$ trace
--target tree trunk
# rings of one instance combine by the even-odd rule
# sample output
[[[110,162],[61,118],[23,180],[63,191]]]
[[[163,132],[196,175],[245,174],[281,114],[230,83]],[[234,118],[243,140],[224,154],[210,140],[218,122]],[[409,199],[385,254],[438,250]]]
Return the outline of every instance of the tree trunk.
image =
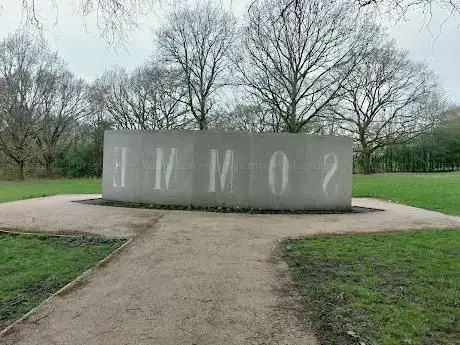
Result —
[[[206,122],[203,118],[201,121],[200,119],[199,125],[199,129],[200,131],[205,130],[206,130]]]
[[[25,178],[24,173],[24,167],[25,163],[23,161],[18,163],[18,178],[20,181],[24,181]]]
[[[364,151],[361,156],[362,164],[362,172],[363,174],[368,175],[372,173],[371,166],[371,153],[368,151]]]
[[[206,130],[207,128],[207,119],[206,104],[206,100],[203,95],[200,102],[200,109],[199,126],[199,130]]]
[[[45,164],[46,172],[46,176],[49,178],[53,177],[52,176],[53,169],[52,168],[52,163],[54,162],[47,160]]]

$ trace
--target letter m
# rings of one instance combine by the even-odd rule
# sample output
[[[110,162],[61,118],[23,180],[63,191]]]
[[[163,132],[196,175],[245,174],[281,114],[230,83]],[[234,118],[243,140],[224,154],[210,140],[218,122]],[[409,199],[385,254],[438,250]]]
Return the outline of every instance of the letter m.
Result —
[[[220,185],[220,189],[223,193],[228,178],[229,176],[230,181],[229,192],[233,194],[233,179],[234,171],[233,167],[234,155],[234,150],[226,150],[225,153],[224,160],[222,165],[220,164],[219,155],[219,151],[216,149],[210,149],[210,174],[209,187],[208,192],[216,192],[216,180],[217,174],[219,177]]]
[[[170,188],[172,176],[176,174],[177,148],[171,148],[168,160],[165,165],[164,156],[164,148],[156,148],[155,179],[155,185],[154,190],[163,190],[162,185],[162,178],[164,174],[164,186],[165,186],[164,190],[169,190]]]

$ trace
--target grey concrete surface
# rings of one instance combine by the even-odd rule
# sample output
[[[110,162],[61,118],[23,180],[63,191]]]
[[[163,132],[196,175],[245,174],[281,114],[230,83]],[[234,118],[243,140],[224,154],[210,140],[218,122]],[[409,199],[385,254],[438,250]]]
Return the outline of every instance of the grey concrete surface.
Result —
[[[0,227],[12,227],[27,231],[80,231],[106,235],[135,236],[132,244],[106,265],[95,270],[86,283],[66,295],[53,298],[29,319],[21,323],[10,333],[0,339],[0,344],[35,345],[65,344],[70,345],[128,345],[159,344],[163,345],[208,344],[258,345],[263,344],[306,345],[318,344],[307,322],[298,318],[301,307],[297,293],[291,286],[287,268],[277,252],[280,239],[314,234],[364,232],[429,228],[460,227],[460,218],[406,206],[370,199],[353,199],[354,206],[379,208],[387,211],[376,213],[313,215],[260,215],[142,210],[95,206],[70,202],[87,196],[58,196],[0,204]]]
[[[268,134],[188,131],[106,131],[105,136],[104,150],[103,195],[104,199],[152,203],[203,206],[225,206],[276,209],[346,210],[351,207],[352,149],[352,140],[344,137],[318,136],[302,134],[274,133]]]

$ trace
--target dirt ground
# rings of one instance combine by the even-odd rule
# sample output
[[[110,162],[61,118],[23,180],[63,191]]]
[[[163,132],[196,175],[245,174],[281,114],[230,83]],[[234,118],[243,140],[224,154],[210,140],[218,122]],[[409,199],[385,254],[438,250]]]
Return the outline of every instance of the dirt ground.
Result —
[[[134,241],[107,264],[95,270],[83,285],[62,296],[56,296],[43,305],[37,312],[0,338],[0,344],[43,344],[128,345],[159,344],[164,345],[255,344],[318,344],[306,320],[301,320],[299,297],[291,287],[286,265],[281,259],[277,251],[281,239],[321,233],[340,233],[427,228],[460,227],[460,218],[433,212],[371,199],[354,199],[353,205],[383,209],[385,212],[330,215],[267,215],[223,214],[183,211],[161,211],[107,207],[81,204],[72,201],[95,197],[87,195],[44,198],[0,204],[0,228],[65,233],[91,233],[115,237],[133,237]]]

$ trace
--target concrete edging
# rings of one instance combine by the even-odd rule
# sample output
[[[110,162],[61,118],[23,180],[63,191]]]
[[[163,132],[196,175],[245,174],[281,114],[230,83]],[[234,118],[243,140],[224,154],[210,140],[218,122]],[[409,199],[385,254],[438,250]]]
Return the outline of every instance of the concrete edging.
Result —
[[[88,269],[81,274],[73,280],[51,295],[17,320],[2,330],[0,332],[0,337],[8,334],[14,331],[14,328],[20,323],[24,321],[34,314],[45,304],[55,297],[64,295],[80,285],[83,280],[89,276],[98,268],[106,264],[116,255],[133,241],[133,238],[126,238],[127,241],[93,266]],[[1,230],[1,232],[8,233],[16,234],[39,235],[47,235],[59,237],[69,237],[73,235],[68,235],[40,233],[30,233],[15,231],[9,231]],[[73,237],[77,237],[74,234]]]

